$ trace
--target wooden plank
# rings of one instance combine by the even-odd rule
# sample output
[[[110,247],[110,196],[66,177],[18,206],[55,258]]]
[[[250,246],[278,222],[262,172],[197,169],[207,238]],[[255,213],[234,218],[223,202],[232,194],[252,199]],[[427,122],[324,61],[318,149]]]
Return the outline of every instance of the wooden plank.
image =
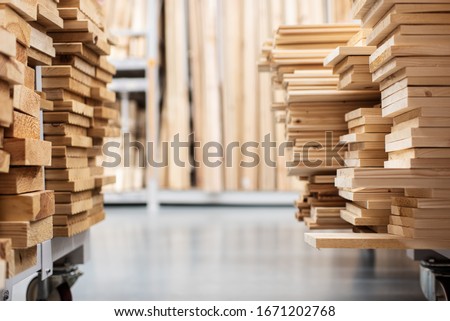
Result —
[[[89,118],[84,116],[68,112],[46,112],[43,117],[44,123],[66,123],[72,125],[79,126],[85,128],[89,128],[90,126],[90,122]]]
[[[13,120],[13,111],[12,100],[10,97],[10,91],[8,83],[5,82],[0,80],[0,105],[2,106],[0,109],[0,126],[5,127],[9,127]]]
[[[325,58],[323,63],[325,67],[334,67],[347,57],[352,56],[369,56],[377,49],[376,46],[366,46],[356,47],[340,46],[334,50]]]
[[[10,155],[6,152],[2,150],[0,150],[0,173],[7,173],[9,172],[10,162]]]
[[[402,195],[402,193],[364,193],[352,192],[343,190],[339,190],[339,195],[344,198],[348,200],[355,201],[376,200],[383,200],[390,199],[390,198]],[[337,180],[339,179],[338,177]]]
[[[81,158],[59,157],[53,157],[52,160],[51,166],[49,166],[49,168],[56,169],[78,169],[88,167],[88,159],[86,158]]]
[[[25,87],[34,91],[36,82],[35,81],[35,71],[34,69],[27,66],[25,69],[24,84]]]
[[[116,177],[114,176],[104,176],[102,177],[96,177],[95,180],[95,187],[97,188],[101,188],[102,186],[111,185],[116,183]]]
[[[78,180],[84,179],[85,177],[89,177],[90,173],[90,169],[88,168],[78,168],[76,169],[47,169],[46,172],[46,179],[53,180],[73,181]]]
[[[0,39],[2,39],[2,46],[0,46],[0,53],[9,57],[14,58],[16,57],[16,39],[15,35],[5,29],[1,28],[0,29]]]
[[[43,78],[42,85],[44,89],[65,89],[74,93],[80,95],[84,97],[91,97],[91,91],[90,87],[72,78],[64,77],[55,77],[53,78]]]
[[[408,207],[392,206],[391,213],[398,216],[407,217],[418,219],[434,219],[438,220],[443,219],[450,219],[450,212],[447,208],[439,209],[428,209],[430,208],[424,209],[412,208]]]
[[[53,191],[39,191],[41,192],[28,193],[19,195],[7,196],[0,196],[0,221],[35,221],[43,219],[52,215],[55,213],[55,199]]]
[[[59,112],[70,112],[91,118],[94,116],[94,108],[83,103],[76,101],[71,100],[68,100],[64,101],[55,101],[54,104],[54,111]]]
[[[79,202],[80,201],[89,199],[93,197],[93,191],[91,190],[86,190],[88,191],[76,192],[78,193],[66,192],[55,192],[55,200],[57,204],[63,204]]]
[[[48,66],[52,64],[52,57],[47,55],[36,49],[31,47],[27,49],[28,63],[29,66]]]
[[[16,60],[8,58],[0,54],[0,79],[5,81],[11,84],[15,84],[17,85],[24,84],[25,78],[25,65],[24,65]]]
[[[99,28],[103,28],[104,15],[102,10],[100,4],[94,1],[84,0],[65,0],[58,3],[58,8],[77,8],[84,14],[92,20]]]
[[[377,70],[371,70],[374,82],[382,82],[382,89],[386,90],[388,86],[393,86],[395,89],[395,85],[401,81],[406,77],[406,72],[403,68],[408,68],[408,77],[417,76],[427,76],[438,75],[441,73],[431,73],[438,67],[449,67],[450,63],[450,59],[447,57],[427,57],[423,56],[421,57],[396,57],[378,68]],[[397,73],[401,74],[403,77],[394,80],[388,77]],[[404,83],[412,85],[414,80],[406,79],[405,78]],[[425,81],[428,79],[423,79],[424,85],[431,85],[433,84]],[[388,85],[383,85],[386,81]],[[432,69],[426,69],[426,67],[430,68]],[[405,85],[401,88],[407,87]],[[385,98],[384,93],[383,94],[383,98]],[[403,83],[398,84],[402,85]],[[417,70],[417,72],[413,71]]]
[[[40,167],[20,167],[16,168],[10,168],[9,174],[0,174],[0,177],[2,181],[2,185],[0,187],[0,194],[4,194],[8,195],[15,194],[19,194],[37,191],[42,190],[44,186],[43,169]]]
[[[91,88],[90,98],[95,99],[107,102],[112,103],[116,102],[116,93],[108,90],[105,88]]]
[[[80,222],[84,222],[89,219],[88,218],[88,213],[89,212],[85,211],[84,212],[75,214],[76,215],[57,215],[53,216],[53,225],[56,226],[63,226],[61,227],[73,225]]]
[[[19,112],[14,112],[13,117],[13,122],[9,128],[5,130],[5,138],[21,138],[25,139],[27,138],[36,139],[40,139],[40,126],[39,119],[27,115]]]
[[[359,204],[353,203],[347,203],[346,206],[346,210],[360,217],[388,217],[391,213],[390,205],[390,200],[388,206],[387,204],[387,209],[368,209],[358,205]]]
[[[405,191],[405,195],[409,197],[424,198],[438,198],[445,199],[450,198],[450,189],[406,189]]]
[[[0,4],[0,25],[13,34],[16,38],[18,42],[27,47],[30,47],[31,28],[29,24],[13,10],[7,6]],[[2,0],[0,1],[6,1]]]
[[[11,166],[49,166],[51,163],[51,154],[52,146],[50,142],[32,139],[5,139],[4,144],[4,150],[7,151],[10,155]]]
[[[388,15],[376,25],[372,33],[367,37],[367,44],[373,46],[377,46],[392,32],[400,25],[446,25],[450,16],[447,9],[447,13],[444,13],[446,6],[448,9],[448,5],[444,5],[440,5],[429,5],[434,7],[437,12],[431,13],[425,11],[424,7],[415,7],[421,12],[413,13],[395,13],[396,7],[394,7]],[[426,32],[425,27],[422,32]]]
[[[13,88],[13,105],[14,109],[31,116],[38,118],[40,117],[40,103],[41,99],[39,95],[35,93],[33,89],[30,89],[22,85],[15,85]]]
[[[418,219],[407,217],[398,216],[392,215],[389,219],[391,225],[395,225],[400,226],[417,229],[450,229],[450,219]]]
[[[93,208],[93,200],[91,197],[90,199],[86,199],[75,202],[60,204],[62,203],[56,204],[56,214],[61,215],[73,215],[81,213]]]
[[[55,146],[80,147],[88,148],[93,146],[92,138],[90,137],[78,136],[67,137],[63,136],[46,136],[44,140],[49,141]]]
[[[415,229],[407,227],[392,225],[388,225],[388,232],[392,234],[400,236],[409,238],[422,239],[440,240],[450,241],[450,229]]]
[[[38,3],[37,12],[37,22],[41,25],[47,28],[55,28],[59,29],[63,28],[64,24],[64,22],[62,18],[58,15],[58,11],[56,11],[52,10],[45,5],[39,4]]]
[[[40,52],[46,55],[51,57],[55,57],[56,53],[55,49],[53,46],[53,39],[45,33],[37,29],[32,27],[31,29],[30,42],[30,46]]]
[[[79,126],[72,125],[61,123],[53,123],[49,124],[44,124],[44,135],[59,136],[87,136],[87,129]]]
[[[95,179],[83,179],[85,180],[80,180],[71,182],[67,181],[57,181],[47,180],[46,183],[47,188],[52,189],[57,191],[70,192],[79,192],[92,189],[95,188]]]
[[[53,230],[55,238],[56,237],[71,237],[75,235],[79,234],[87,230],[90,226],[90,224],[89,219],[84,219],[86,220],[67,226],[54,226]]]
[[[390,168],[397,169],[395,168],[417,169],[435,168],[438,169],[450,169],[450,165],[448,159],[400,159],[396,160],[390,160],[385,162],[384,165],[385,168]]]
[[[29,248],[48,240],[52,239],[53,235],[52,226],[52,217],[48,217],[41,220],[33,222],[0,222],[0,236],[3,238],[11,238],[12,242],[12,249],[24,249]]]
[[[84,158],[82,157],[87,157],[87,150],[84,148],[71,147],[61,146],[52,146],[52,157],[79,157]]]
[[[379,226],[388,225],[389,223],[389,216],[379,217],[361,217],[349,211],[345,210],[341,210],[341,218],[347,222],[355,226]]]
[[[30,21],[35,21],[37,18],[37,0],[0,0],[0,5],[5,5],[5,4],[9,6],[19,13],[25,20]]]
[[[425,240],[411,239],[389,234],[371,233],[305,233],[305,241],[310,245],[316,248],[322,249],[326,248],[357,249],[427,249],[431,248],[436,249],[446,249],[450,247],[450,241],[438,240]]]
[[[95,66],[98,66],[100,62],[100,56],[82,43],[68,43],[66,44],[54,44],[54,46],[58,55],[75,55],[85,60]]]
[[[23,249],[15,249],[13,252],[15,273],[18,274],[30,269],[31,268],[37,265],[37,246],[34,246],[29,248]]]
[[[53,61],[53,65],[55,66],[59,65],[66,66],[71,66],[75,68],[85,74],[91,77],[95,77],[96,75],[96,67],[92,65],[84,60],[76,56],[57,56]]]

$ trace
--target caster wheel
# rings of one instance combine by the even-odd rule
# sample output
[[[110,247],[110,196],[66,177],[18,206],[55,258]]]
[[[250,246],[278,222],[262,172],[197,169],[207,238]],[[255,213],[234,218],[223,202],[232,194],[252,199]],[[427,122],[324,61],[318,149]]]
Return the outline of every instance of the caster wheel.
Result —
[[[450,278],[441,277],[437,277],[436,280],[436,290],[435,288],[436,294],[436,301],[449,301],[450,299]]]
[[[72,295],[70,287],[66,282],[64,282],[54,289],[53,285],[49,290],[49,294],[45,301],[72,301]],[[27,301],[39,301],[39,291],[40,279],[36,276],[30,283],[27,289],[26,298]]]

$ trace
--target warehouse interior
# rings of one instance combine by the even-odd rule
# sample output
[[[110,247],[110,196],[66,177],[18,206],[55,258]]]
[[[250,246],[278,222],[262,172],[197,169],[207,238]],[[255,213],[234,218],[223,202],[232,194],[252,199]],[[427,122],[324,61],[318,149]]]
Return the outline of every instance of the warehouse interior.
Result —
[[[391,301],[449,301],[450,287],[450,0],[0,0],[0,201],[0,301]]]

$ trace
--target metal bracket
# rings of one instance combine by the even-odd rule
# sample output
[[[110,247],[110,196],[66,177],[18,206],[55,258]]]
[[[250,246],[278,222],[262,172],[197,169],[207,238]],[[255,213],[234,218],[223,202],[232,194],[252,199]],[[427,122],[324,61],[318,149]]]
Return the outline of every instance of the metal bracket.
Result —
[[[53,266],[52,245],[52,241],[50,240],[43,243],[42,242],[41,249],[41,259],[42,267],[41,280],[43,281],[49,277],[53,274]]]

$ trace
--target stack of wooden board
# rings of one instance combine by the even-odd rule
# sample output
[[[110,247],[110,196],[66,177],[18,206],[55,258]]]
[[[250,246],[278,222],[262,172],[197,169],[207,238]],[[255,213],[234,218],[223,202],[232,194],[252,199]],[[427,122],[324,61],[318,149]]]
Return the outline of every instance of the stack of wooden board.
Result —
[[[389,160],[384,163],[384,168],[352,168],[339,170],[336,185],[340,187],[357,190],[361,188],[370,189],[400,188],[405,190],[405,196],[395,196],[389,202],[391,206],[388,233],[370,234],[348,234],[306,235],[307,242],[316,247],[351,248],[381,248],[446,249],[450,248],[450,241],[448,192],[450,188],[450,172],[448,168],[449,159],[446,154],[448,147],[448,107],[450,102],[445,94],[450,83],[449,73],[450,61],[448,50],[449,36],[450,1],[414,1],[386,0],[380,1],[356,0],[354,11],[362,21],[364,27],[374,29],[367,37],[367,45],[377,46],[377,50],[371,55],[369,61],[374,83],[379,81],[382,94],[382,115],[386,118],[392,117],[394,126],[386,138],[386,151],[389,155]]]
[[[334,185],[334,181],[335,175],[317,175],[309,178],[308,190],[309,194],[304,196],[304,203],[306,205],[307,212],[300,211],[297,213],[302,215],[296,217],[299,219],[303,219],[307,227],[311,229],[343,229],[350,228],[350,225],[340,218],[340,211],[345,207],[345,201],[339,195],[338,190]]]
[[[384,165],[386,169],[450,169],[450,146],[447,139],[450,134],[450,82],[448,78],[450,70],[450,1],[433,1],[425,3],[414,1],[392,1],[392,6],[386,10],[382,7],[374,11],[381,19],[374,19],[374,28],[368,39],[371,44],[379,46],[370,58],[370,66],[374,78],[381,83],[383,116],[395,118],[391,133],[386,137],[386,150],[389,154],[389,159]],[[450,185],[440,187],[445,190],[426,189],[434,185],[417,185],[418,190],[406,190],[406,196],[393,199],[389,230],[390,234],[419,239],[450,240],[450,229],[447,223],[448,216],[441,214],[449,209],[448,198],[445,191]],[[441,215],[435,215],[436,209]]]
[[[104,137],[115,137],[120,135],[119,120],[119,111],[109,105],[115,102],[115,94],[107,90],[107,86],[116,70],[106,59],[110,51],[110,45],[103,29],[103,17],[98,3],[93,0],[76,0],[58,2],[59,15],[64,19],[64,29],[55,29],[49,34],[55,42],[56,56],[51,67],[42,68],[43,86],[49,100],[53,101],[54,110],[44,112],[44,123],[45,139],[53,144],[52,164],[46,169],[46,180],[47,188],[55,190],[56,212],[54,219],[54,235],[67,237],[84,231],[104,218],[102,186],[115,182],[113,177],[103,177],[103,168],[99,166],[98,159],[101,155],[101,148]]]
[[[323,65],[324,58],[338,45],[346,45],[350,39],[363,38],[355,26],[329,26],[280,27],[276,35],[273,49],[269,56],[272,68],[276,73],[273,78],[275,87],[277,82],[281,82],[286,90],[286,100],[284,105],[276,106],[278,110],[284,107],[286,114],[286,135],[293,147],[291,153],[293,163],[290,167],[288,174],[303,177],[310,182],[309,194],[302,195],[296,204],[298,208],[297,218],[304,219],[311,228],[349,228],[349,224],[339,219],[339,213],[336,208],[345,207],[345,201],[339,197],[337,189],[333,186],[335,170],[343,166],[344,152],[339,144],[341,136],[347,134],[347,126],[345,122],[345,114],[361,106],[363,101],[376,101],[379,97],[379,92],[371,90],[338,91],[339,78],[333,74],[332,70]],[[314,183],[320,177],[329,177],[330,182]],[[322,215],[328,215],[327,219],[317,220]],[[313,214],[314,218],[306,218]],[[308,210],[312,205],[314,210]]]
[[[357,34],[350,39],[346,46],[342,46],[338,47],[330,54],[325,59],[323,64],[327,67],[333,67],[333,75],[339,75],[339,89],[344,90],[378,90],[378,84],[372,82],[372,76],[369,69],[369,56],[376,50],[376,46],[366,46],[366,37],[370,30],[368,29],[361,29]]]
[[[36,66],[47,66],[55,55],[52,39],[46,35],[48,28],[62,28],[62,21],[58,16],[55,0],[30,1],[6,0],[0,3],[1,61],[1,94],[2,108],[1,125],[9,128],[2,130],[2,149],[9,154],[9,170],[2,165],[2,171],[8,174],[0,174],[2,183],[0,190],[0,238],[10,238],[13,251],[12,259],[8,261],[8,277],[18,273],[35,264],[37,260],[37,244],[53,238],[52,217],[55,211],[53,191],[44,191],[44,167],[51,164],[51,143],[42,141],[41,114],[40,109],[52,109],[52,104],[45,99],[45,94],[35,91]]]

